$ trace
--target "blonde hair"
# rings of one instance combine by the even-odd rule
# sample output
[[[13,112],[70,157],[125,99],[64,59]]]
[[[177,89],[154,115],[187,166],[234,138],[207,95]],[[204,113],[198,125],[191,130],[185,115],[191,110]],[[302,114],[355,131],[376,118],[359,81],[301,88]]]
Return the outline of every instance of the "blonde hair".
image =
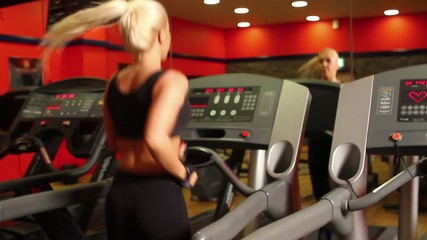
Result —
[[[320,73],[317,65],[318,63],[318,57],[316,56],[312,58],[304,64],[298,69],[298,74],[300,78],[316,79],[320,78]]]
[[[93,28],[112,25],[118,23],[122,37],[125,43],[125,50],[135,55],[141,51],[145,51],[152,46],[159,31],[168,24],[168,17],[165,9],[159,2],[152,0],[112,0],[93,7],[81,10],[73,14],[68,16],[51,26],[49,30],[43,39],[41,44],[47,47],[44,58],[48,57],[54,48],[62,47],[69,43],[74,38]]]

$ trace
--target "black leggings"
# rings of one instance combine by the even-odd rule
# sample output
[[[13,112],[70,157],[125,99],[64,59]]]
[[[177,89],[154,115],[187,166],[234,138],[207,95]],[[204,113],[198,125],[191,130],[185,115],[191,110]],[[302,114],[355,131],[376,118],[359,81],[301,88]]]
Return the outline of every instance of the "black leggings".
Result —
[[[123,239],[130,240],[134,239],[143,240],[159,239],[170,240],[187,240],[191,238],[191,231],[182,189],[176,179],[170,176],[137,176],[121,172],[118,172],[114,178],[112,186],[108,194],[106,202],[106,219],[108,239],[111,240]]]
[[[330,154],[332,142],[332,137],[325,134],[324,136],[316,137],[309,139],[308,152],[308,156],[309,170],[312,183],[314,197],[318,200],[322,197],[327,193],[331,191],[329,180],[329,164]]]

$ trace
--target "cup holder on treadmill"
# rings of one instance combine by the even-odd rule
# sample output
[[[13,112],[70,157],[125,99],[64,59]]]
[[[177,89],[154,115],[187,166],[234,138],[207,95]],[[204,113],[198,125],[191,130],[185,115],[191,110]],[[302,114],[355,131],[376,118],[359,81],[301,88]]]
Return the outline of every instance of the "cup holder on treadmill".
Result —
[[[196,132],[198,138],[223,138],[225,135],[225,130],[221,129],[197,129]]]

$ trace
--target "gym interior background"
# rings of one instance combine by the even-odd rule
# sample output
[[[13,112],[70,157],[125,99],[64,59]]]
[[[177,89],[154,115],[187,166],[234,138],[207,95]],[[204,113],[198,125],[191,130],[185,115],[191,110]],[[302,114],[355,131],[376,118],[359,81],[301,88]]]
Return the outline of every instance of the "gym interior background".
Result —
[[[350,19],[346,16],[336,20],[340,23],[337,29],[332,28],[332,18],[315,22],[294,22],[252,27],[244,29],[224,28],[197,23],[175,17],[171,18],[171,29],[173,38],[171,56],[164,66],[178,68],[191,78],[195,77],[237,72],[254,73],[288,79],[298,78],[297,69],[321,49],[327,46],[335,48],[345,60],[346,64],[340,74],[347,74],[352,71],[352,79],[357,79],[384,71],[427,62],[427,35],[423,32],[427,18],[427,12],[418,12],[391,17],[370,17],[359,19]],[[12,90],[15,86],[11,76],[11,64],[19,65],[19,69],[41,78],[41,84],[47,84],[72,77],[85,76],[107,79],[122,66],[131,62],[131,57],[125,53],[117,28],[112,27],[99,29],[85,34],[78,39],[71,42],[70,46],[54,54],[43,76],[38,71],[37,66],[42,50],[38,45],[49,24],[56,20],[58,11],[64,11],[64,6],[74,1],[52,1],[46,0],[30,1],[20,0],[0,4],[0,95]],[[0,162],[0,182],[21,177],[29,163],[31,156],[8,156]],[[64,152],[55,162],[59,164],[82,164],[83,159],[76,159]],[[38,81],[28,81],[33,85]]]

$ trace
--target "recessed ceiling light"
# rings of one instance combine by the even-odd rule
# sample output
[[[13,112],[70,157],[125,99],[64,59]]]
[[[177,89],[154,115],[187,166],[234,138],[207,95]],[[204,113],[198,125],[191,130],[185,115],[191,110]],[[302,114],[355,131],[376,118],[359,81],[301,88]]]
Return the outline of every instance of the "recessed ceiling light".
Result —
[[[318,16],[307,16],[306,19],[308,21],[319,21],[320,19],[320,17]]]
[[[243,28],[251,26],[250,25],[250,23],[248,22],[239,22],[237,25],[237,26]]]
[[[204,0],[204,4],[209,5],[214,5],[220,3],[220,0]]]
[[[237,14],[245,14],[249,12],[249,9],[247,8],[237,8],[233,11]]]
[[[396,9],[388,9],[390,10],[385,10],[384,13],[386,16],[392,16],[400,14],[398,13],[400,12]]]
[[[304,7],[308,5],[309,4],[305,1],[295,1],[290,4],[294,7],[298,8],[300,7]]]

